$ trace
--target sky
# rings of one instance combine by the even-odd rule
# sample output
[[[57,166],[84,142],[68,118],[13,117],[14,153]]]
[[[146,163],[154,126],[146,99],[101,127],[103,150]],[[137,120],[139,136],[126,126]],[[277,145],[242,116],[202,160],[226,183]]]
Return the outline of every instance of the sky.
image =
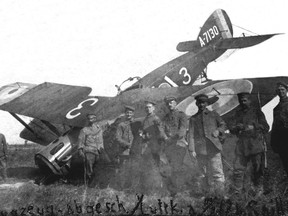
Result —
[[[116,0],[12,0],[8,1],[0,1],[0,86],[18,82],[38,84],[45,82],[50,82],[82,86],[88,86],[93,88],[92,95],[116,96],[115,84],[119,84],[130,76],[143,76],[165,63],[181,55],[175,48],[180,41],[196,40],[201,27],[214,10],[220,8],[225,10],[230,18],[234,29],[234,37],[240,36],[244,31],[247,35],[252,32],[257,34],[288,33],[286,12],[288,4],[286,0],[243,0],[239,1],[213,0]],[[287,34],[282,34],[251,48],[237,50],[229,58],[208,64],[208,76],[212,79],[227,79],[257,77],[284,76],[288,74],[286,69],[287,47]],[[24,127],[9,114],[0,110],[0,133],[4,133],[9,143],[25,143],[18,135]]]

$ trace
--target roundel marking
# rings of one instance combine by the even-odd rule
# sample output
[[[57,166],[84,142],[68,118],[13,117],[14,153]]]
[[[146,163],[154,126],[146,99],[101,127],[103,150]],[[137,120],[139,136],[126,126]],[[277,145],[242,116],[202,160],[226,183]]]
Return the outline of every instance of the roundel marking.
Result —
[[[170,84],[163,82],[165,83],[161,83],[158,88],[170,88],[172,86]]]
[[[191,116],[197,113],[198,109],[196,105],[195,96],[199,94],[205,94],[209,96],[209,97],[216,96],[219,98],[216,102],[206,108],[215,111],[221,116],[227,113],[235,108],[239,104],[238,100],[237,93],[245,91],[246,92],[251,92],[253,88],[253,83],[248,80],[229,80],[227,81],[219,82],[212,85],[204,88],[194,93],[179,103],[177,106],[178,109],[186,113],[187,116]]]
[[[18,97],[22,95],[26,92],[28,91],[36,85],[30,84],[19,83],[15,83],[13,84],[4,86],[0,88],[0,105],[2,105],[9,102]]]

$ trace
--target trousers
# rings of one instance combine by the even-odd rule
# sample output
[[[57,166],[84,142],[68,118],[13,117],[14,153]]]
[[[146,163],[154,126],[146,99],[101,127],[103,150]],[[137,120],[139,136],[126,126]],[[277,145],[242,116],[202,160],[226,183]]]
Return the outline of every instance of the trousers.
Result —
[[[1,157],[0,160],[0,167],[1,175],[4,181],[7,179],[7,159],[5,157]]]
[[[215,153],[211,153],[207,155],[197,155],[198,166],[200,171],[199,182],[200,183],[202,188],[205,189],[205,188],[209,190],[211,192],[220,192],[220,193],[224,192],[224,188],[225,178],[224,174],[223,169],[221,154],[222,153],[219,152]]]
[[[99,155],[93,153],[87,152],[85,154],[85,166],[84,164],[86,171],[86,178],[87,176],[88,180],[91,180],[92,176],[94,172],[94,166],[96,162],[99,158]]]
[[[235,189],[240,191],[241,190],[247,188],[245,187],[249,185],[252,183],[255,187],[260,186],[261,182],[261,178],[263,175],[263,165],[262,167],[263,161],[263,153],[260,153],[251,155],[247,156],[241,155],[236,155],[233,166],[234,166],[233,177]]]

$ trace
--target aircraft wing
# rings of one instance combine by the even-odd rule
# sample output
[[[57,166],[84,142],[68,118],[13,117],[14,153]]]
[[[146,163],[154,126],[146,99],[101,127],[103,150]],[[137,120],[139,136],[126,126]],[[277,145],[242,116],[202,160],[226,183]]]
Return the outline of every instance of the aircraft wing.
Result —
[[[84,99],[87,99],[90,92],[91,92],[91,88],[87,87],[76,86],[51,83],[46,82],[39,85],[30,84],[24,83],[16,83],[4,86],[0,88],[0,110],[1,110],[26,116],[39,119],[58,124],[63,124],[71,125],[75,126],[76,123],[73,122],[70,124],[69,119],[66,118],[67,113],[76,106]],[[83,126],[84,122],[80,120],[80,125],[76,125],[78,126]]]
[[[215,46],[216,48],[221,49],[233,49],[244,48],[256,45],[265,41],[278,34],[268,34],[266,35],[252,36],[233,38],[226,38],[222,40],[219,41]]]

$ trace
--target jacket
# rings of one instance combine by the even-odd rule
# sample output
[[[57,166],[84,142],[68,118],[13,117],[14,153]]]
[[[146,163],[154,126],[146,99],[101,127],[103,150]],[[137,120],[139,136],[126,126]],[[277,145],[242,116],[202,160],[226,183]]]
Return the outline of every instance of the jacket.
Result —
[[[238,137],[238,141],[237,141],[235,150],[235,154],[247,156],[263,152],[264,151],[263,144],[264,140],[264,136],[269,130],[269,126],[263,113],[259,108],[250,107],[244,110],[239,106],[236,111],[230,132]],[[236,125],[243,124],[243,128],[240,128]],[[249,127],[253,126],[253,129],[249,129]]]
[[[173,111],[166,114],[163,120],[164,128],[165,132],[167,136],[175,139],[179,139],[186,138],[187,129],[188,125],[188,122],[186,114],[184,112],[176,110]]]
[[[286,99],[281,100],[275,108],[274,107],[273,114],[273,121],[271,135],[271,146],[274,152],[278,153],[284,151],[284,152],[288,152],[288,146],[287,142],[288,138],[288,98],[284,98]]]
[[[147,145],[153,154],[155,153],[159,153],[161,151],[163,140],[166,140],[167,138],[166,134],[165,134],[163,125],[161,121],[158,116],[156,116],[153,112],[153,114],[146,116],[144,120],[143,119],[142,127],[144,142],[145,143],[147,143]],[[145,152],[146,147],[144,147],[144,151],[142,148],[142,152]]]
[[[198,154],[208,155],[206,154],[210,153],[207,151],[209,147],[206,143],[211,143],[218,151],[222,151],[222,144],[220,141],[219,137],[220,137],[224,136],[226,125],[225,123],[219,115],[219,114],[214,111],[211,111],[207,109],[203,110],[205,111],[199,112],[198,112],[190,118],[189,123],[188,139],[189,151],[194,151]],[[219,136],[217,137],[213,137],[212,133],[216,130],[220,131],[219,132]]]
[[[128,155],[129,153],[129,148],[131,147],[133,139],[133,136],[131,128],[131,121],[123,121],[125,122],[121,122],[117,127],[116,134],[116,141],[119,145],[119,148],[120,154]]]
[[[97,154],[99,154],[98,149],[99,151],[102,147],[103,149],[103,135],[102,130],[100,126],[96,124],[93,124],[93,125],[82,128],[79,135],[79,140],[78,138],[79,144],[78,149],[83,149],[85,153],[86,152]]]
[[[0,133],[0,157],[7,156],[7,145],[6,140],[4,135]]]
[[[153,114],[146,116],[144,120],[143,119],[142,128],[143,132],[147,140],[154,140],[167,139],[167,137],[164,131],[164,128],[162,123],[158,116],[156,116],[153,112]]]

